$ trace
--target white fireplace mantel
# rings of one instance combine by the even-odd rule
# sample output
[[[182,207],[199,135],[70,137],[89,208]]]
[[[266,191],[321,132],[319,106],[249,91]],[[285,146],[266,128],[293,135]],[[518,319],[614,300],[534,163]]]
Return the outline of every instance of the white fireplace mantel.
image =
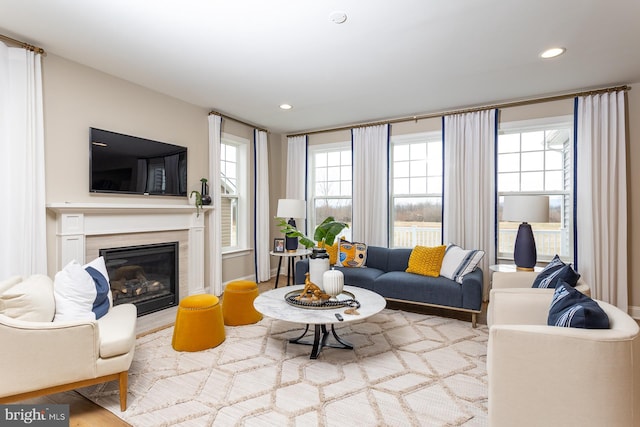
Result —
[[[214,208],[206,207],[198,216],[195,205],[152,204],[76,203],[63,202],[47,204],[47,209],[56,213],[56,225],[57,245],[56,252],[57,268],[62,269],[64,265],[74,259],[81,263],[86,263],[86,236],[106,235],[181,230],[188,230],[188,287],[190,295],[206,292],[205,281],[205,212]]]

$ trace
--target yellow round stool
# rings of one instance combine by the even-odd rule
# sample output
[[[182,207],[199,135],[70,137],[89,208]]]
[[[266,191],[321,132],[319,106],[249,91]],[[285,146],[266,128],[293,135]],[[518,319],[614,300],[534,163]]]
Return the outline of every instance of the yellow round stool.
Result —
[[[254,282],[243,280],[229,282],[225,288],[223,297],[222,308],[223,316],[225,325],[234,326],[256,323],[262,319],[262,315],[254,309],[253,301],[258,295],[258,285]]]
[[[203,350],[218,346],[226,339],[221,306],[218,297],[208,294],[199,294],[186,297],[181,300],[177,312],[172,341],[173,348],[178,351],[187,351],[191,352]]]

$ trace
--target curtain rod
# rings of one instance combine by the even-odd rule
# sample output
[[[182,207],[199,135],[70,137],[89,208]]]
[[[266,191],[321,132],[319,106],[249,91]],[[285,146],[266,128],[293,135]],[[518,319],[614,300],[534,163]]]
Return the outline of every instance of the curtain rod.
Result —
[[[5,41],[11,44],[34,52],[41,55],[46,56],[46,52],[42,48],[28,44],[29,43],[22,42],[2,34],[0,34],[0,40]]]
[[[489,109],[500,109],[528,105],[545,102],[549,102],[572,98],[579,96],[584,96],[595,95],[619,91],[628,91],[632,89],[626,84],[621,86],[611,87],[551,96],[501,103],[456,110],[418,115],[407,117],[387,120],[367,123],[363,123],[339,127],[299,133],[287,135],[287,137],[294,137],[346,130],[357,128],[405,122],[441,117],[447,115],[461,114],[486,110]]]
[[[256,129],[264,132],[269,133],[269,131],[268,130],[255,125],[238,119],[233,117],[231,117],[216,111],[211,111],[210,110],[209,115],[218,115],[226,119],[231,120]]]

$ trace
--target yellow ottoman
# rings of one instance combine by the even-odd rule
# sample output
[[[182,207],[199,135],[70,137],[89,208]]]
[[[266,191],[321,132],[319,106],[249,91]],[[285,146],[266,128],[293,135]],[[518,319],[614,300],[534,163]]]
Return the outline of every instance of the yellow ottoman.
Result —
[[[203,350],[217,346],[226,339],[221,306],[218,297],[208,294],[200,294],[186,297],[180,301],[176,317],[172,341],[173,348],[178,351],[190,351],[190,352]]]
[[[258,295],[258,288],[255,282],[241,280],[228,283],[225,288],[223,297],[222,308],[223,316],[225,325],[233,326],[250,324],[258,322],[262,319],[262,315],[256,311],[253,305],[253,301]]]

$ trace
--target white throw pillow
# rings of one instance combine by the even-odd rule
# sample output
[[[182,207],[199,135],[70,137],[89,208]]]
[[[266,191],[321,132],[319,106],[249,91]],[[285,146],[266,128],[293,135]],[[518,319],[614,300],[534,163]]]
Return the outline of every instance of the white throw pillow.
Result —
[[[43,322],[51,322],[54,316],[55,310],[55,304],[53,290],[53,284],[50,278],[44,275],[32,275],[22,281],[11,280],[14,284],[7,289],[8,280],[2,283],[2,288],[5,289],[0,296],[0,313],[11,318],[28,321]]]
[[[54,293],[56,306],[54,321],[95,320],[96,316],[92,310],[97,293],[94,281],[90,274],[77,261],[73,260],[66,265],[63,269],[56,274],[54,281]]]
[[[454,244],[450,244],[447,248],[444,257],[440,271],[440,275],[460,283],[465,275],[473,271],[484,255],[484,251],[478,250],[465,250]]]

